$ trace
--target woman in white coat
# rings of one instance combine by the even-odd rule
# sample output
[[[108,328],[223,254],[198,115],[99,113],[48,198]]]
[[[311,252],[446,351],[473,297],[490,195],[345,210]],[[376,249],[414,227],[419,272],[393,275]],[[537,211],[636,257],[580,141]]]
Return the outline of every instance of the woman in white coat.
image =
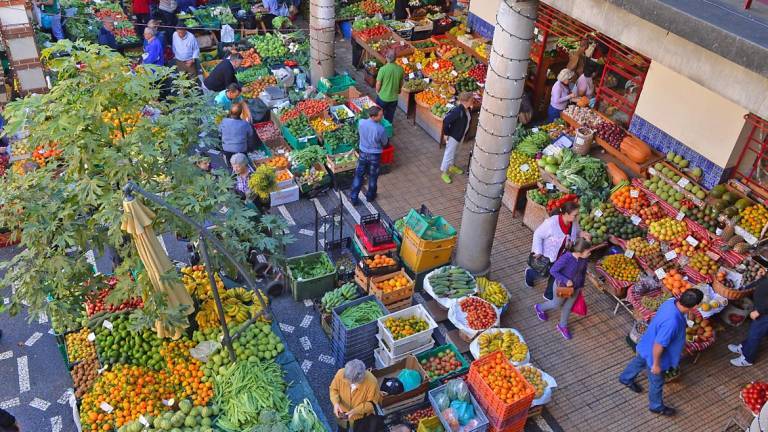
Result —
[[[573,243],[577,237],[582,237],[590,241],[589,234],[581,231],[577,221],[579,205],[570,200],[554,211],[553,215],[543,221],[541,225],[534,230],[531,252],[535,260],[543,256],[548,259],[550,264],[555,262]],[[544,296],[548,301],[552,299],[553,278],[548,274],[540,274],[530,266],[525,269],[525,286],[532,288],[537,278],[549,277]]]

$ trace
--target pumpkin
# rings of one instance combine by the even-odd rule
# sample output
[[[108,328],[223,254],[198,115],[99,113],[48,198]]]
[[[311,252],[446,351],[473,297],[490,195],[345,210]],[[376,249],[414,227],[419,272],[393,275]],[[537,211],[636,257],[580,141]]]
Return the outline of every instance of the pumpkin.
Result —
[[[585,107],[589,106],[590,100],[585,96],[583,96],[577,100],[577,106],[580,107]]]
[[[629,179],[626,173],[613,162],[607,162],[606,165],[606,170],[610,178],[613,185],[617,185],[623,181],[628,181]]]
[[[641,140],[633,136],[629,135],[624,138],[620,144],[620,151],[624,154],[631,160],[636,163],[640,164],[644,163],[652,156],[652,152],[649,146]]]

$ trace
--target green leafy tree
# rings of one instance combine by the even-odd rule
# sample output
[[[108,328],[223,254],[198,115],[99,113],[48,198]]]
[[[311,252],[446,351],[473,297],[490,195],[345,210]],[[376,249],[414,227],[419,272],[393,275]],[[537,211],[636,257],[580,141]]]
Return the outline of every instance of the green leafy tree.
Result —
[[[281,218],[269,215],[259,216],[255,210],[248,208],[231,192],[232,179],[225,171],[216,176],[202,172],[190,161],[190,155],[204,136],[214,136],[213,109],[190,81],[174,79],[170,97],[160,98],[161,84],[172,82],[171,70],[163,67],[153,71],[140,66],[133,72],[127,59],[101,46],[87,43],[63,41],[44,51],[43,59],[57,75],[57,82],[49,93],[25,98],[8,104],[6,111],[8,133],[26,132],[29,146],[49,148],[54,144],[61,153],[37,169],[22,175],[9,171],[5,186],[0,189],[0,226],[23,230],[20,254],[1,266],[7,270],[2,283],[16,287],[10,308],[11,313],[17,312],[21,302],[29,305],[31,316],[53,308],[57,317],[76,317],[86,294],[101,286],[85,282],[92,278],[93,269],[86,259],[86,251],[93,250],[100,254],[110,247],[124,260],[114,271],[120,280],[109,300],[116,304],[129,297],[142,295],[146,306],[133,317],[138,324],[148,325],[158,318],[173,326],[182,318],[181,311],[169,310],[163,297],[153,294],[132,241],[121,230],[123,187],[131,180],[149,191],[157,194],[199,223],[214,225],[210,229],[243,264],[251,247],[279,256],[288,237],[283,235],[285,225]],[[191,227],[164,209],[143,200],[157,215],[154,227],[157,233],[174,232],[188,239],[198,235]],[[223,266],[221,254],[213,253],[217,266]]]

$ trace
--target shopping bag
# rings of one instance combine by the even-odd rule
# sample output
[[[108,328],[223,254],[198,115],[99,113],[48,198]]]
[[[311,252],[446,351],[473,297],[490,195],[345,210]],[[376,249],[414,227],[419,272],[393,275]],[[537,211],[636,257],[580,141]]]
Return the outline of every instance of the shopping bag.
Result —
[[[587,307],[582,290],[579,290],[575,301],[572,308],[572,313],[582,316],[587,316]]]

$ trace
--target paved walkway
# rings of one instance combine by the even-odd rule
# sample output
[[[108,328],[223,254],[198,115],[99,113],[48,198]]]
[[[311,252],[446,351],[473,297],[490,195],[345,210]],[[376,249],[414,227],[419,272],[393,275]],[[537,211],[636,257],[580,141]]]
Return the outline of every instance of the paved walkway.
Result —
[[[543,285],[531,290],[522,285],[522,276],[533,233],[506,209],[502,207],[492,254],[492,277],[504,283],[511,293],[511,307],[503,318],[503,325],[520,329],[529,345],[534,363],[557,379],[558,387],[547,409],[565,431],[709,431],[740,430],[732,427],[725,429],[730,419],[735,418],[742,425],[748,425],[751,416],[739,400],[738,391],[749,381],[768,377],[768,359],[746,370],[733,367],[727,362],[731,357],[726,344],[741,340],[746,332],[746,325],[736,329],[728,326],[717,331],[717,342],[710,350],[703,353],[696,364],[684,360],[681,379],[676,383],[665,386],[665,402],[679,409],[679,415],[670,419],[654,415],[647,410],[647,394],[636,395],[617,383],[617,377],[634,354],[625,341],[634,320],[623,308],[614,316],[615,301],[591,285],[585,291],[589,316],[572,318],[573,341],[565,341],[555,328],[555,322],[541,322],[536,319],[531,307],[542,298]],[[437,144],[398,110],[394,124],[395,135],[392,141],[396,148],[395,161],[391,174],[380,176],[377,203],[393,218],[404,214],[410,209],[426,204],[433,213],[441,215],[458,228],[461,222],[466,175],[448,186],[440,180],[439,165],[442,153]],[[349,42],[337,43],[337,70],[348,69],[358,82],[358,88],[366,88],[362,75],[350,68]],[[466,166],[470,144],[464,144],[457,165]],[[647,389],[647,381],[643,377],[639,382]]]

